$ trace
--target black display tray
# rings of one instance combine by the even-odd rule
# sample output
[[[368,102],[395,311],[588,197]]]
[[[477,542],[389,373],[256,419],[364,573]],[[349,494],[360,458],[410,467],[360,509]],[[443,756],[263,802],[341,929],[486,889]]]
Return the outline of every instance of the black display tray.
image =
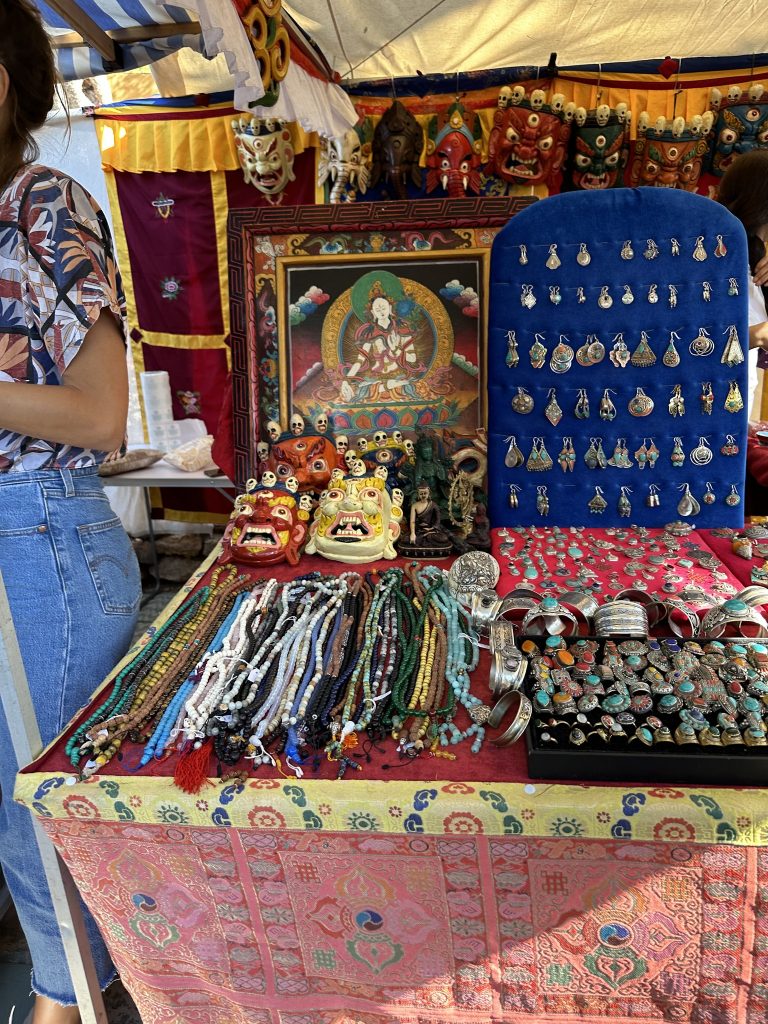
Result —
[[[528,775],[532,779],[643,784],[656,782],[713,786],[768,786],[768,747],[749,748],[685,747],[674,746],[667,749],[658,749],[637,746],[632,749],[549,747],[537,746],[534,727],[532,723],[526,733]],[[523,691],[531,697],[531,678],[529,673],[523,683]],[[518,644],[527,639],[540,642],[541,636],[517,637]],[[593,637],[572,637],[565,640],[598,639]],[[616,642],[631,638],[615,637]],[[749,644],[749,640],[734,641]],[[703,645],[707,641],[695,639]]]

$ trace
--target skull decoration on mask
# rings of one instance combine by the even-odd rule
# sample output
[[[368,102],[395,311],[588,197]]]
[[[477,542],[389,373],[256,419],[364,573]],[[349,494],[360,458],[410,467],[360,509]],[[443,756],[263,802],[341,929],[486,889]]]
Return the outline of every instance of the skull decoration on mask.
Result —
[[[222,539],[222,553],[219,560],[258,565],[272,565],[285,561],[294,566],[299,563],[300,547],[306,536],[309,510],[300,508],[294,495],[282,488],[275,486],[274,475],[267,473],[262,478],[262,483],[236,499],[235,507]],[[270,477],[274,480],[270,485],[265,481]]]
[[[457,101],[442,115],[431,118],[429,123],[427,149],[427,193],[432,192],[439,187],[443,188],[450,197],[461,198],[469,192],[476,194],[480,192],[481,139],[482,135],[479,117],[476,113],[468,111]]]
[[[327,434],[329,427],[329,421],[328,416],[324,413],[320,413],[315,419],[315,427],[318,433],[323,434]]]
[[[606,104],[589,111],[579,107],[576,111],[571,142],[570,182],[573,189],[600,190],[623,185],[623,171],[627,161],[631,113],[625,104],[618,104],[614,111]]]
[[[724,97],[718,89],[712,89],[710,95],[710,106],[716,115],[709,157],[709,166],[712,173],[721,177],[729,165],[741,154],[750,150],[768,148],[768,103],[763,99],[764,87],[758,83],[754,83],[744,93],[739,86],[732,87]]]
[[[295,436],[299,436],[304,433],[305,425],[304,419],[298,414],[293,414],[290,419],[290,431]]]
[[[261,482],[262,486],[269,488],[274,487],[277,483],[277,479],[276,475],[272,472],[268,470],[262,476]]]
[[[572,113],[562,102],[563,98],[559,93],[553,96],[551,105],[546,104],[546,93],[535,89],[527,99],[519,86],[512,93],[508,106],[497,108],[489,139],[489,160],[486,166],[486,173],[497,177],[509,185],[520,184],[528,185],[545,184],[552,193],[557,188],[571,130],[570,117]]]
[[[706,136],[712,125],[714,117],[711,111],[703,115],[696,115],[688,125],[683,117],[677,117],[671,122],[660,116],[652,127],[647,114],[641,114],[638,123],[638,131],[630,174],[630,185],[674,188],[694,192],[698,183],[707,146]]]
[[[407,183],[409,178],[417,188],[421,186],[421,171],[419,166],[424,134],[417,120],[399,101],[395,101],[384,113],[374,132],[372,147],[373,158],[370,183],[373,188],[381,179],[396,199],[407,199]]]
[[[415,455],[415,449],[414,442],[410,439],[407,438],[403,440],[403,446],[405,450],[408,457],[412,459]]]
[[[337,436],[336,441],[336,449],[339,454],[343,456],[348,449],[349,445],[349,440],[347,435],[342,434]]]
[[[271,419],[266,426],[267,432],[271,442],[273,443],[278,440],[281,433],[281,429],[279,423]]]
[[[367,451],[368,447],[368,442],[366,438],[362,437],[357,439],[356,444],[358,451],[363,453]]]
[[[379,430],[374,433],[374,443],[376,447],[382,447],[387,444],[388,435],[385,431]]]
[[[392,559],[396,557],[394,545],[400,534],[401,507],[390,498],[383,480],[376,477],[345,477],[340,474],[335,475],[328,490],[321,498],[310,529],[310,539],[307,546],[308,553],[316,553],[330,559],[347,563],[363,563],[383,558]]]
[[[258,442],[256,447],[257,453],[257,459],[260,464],[266,462],[269,452],[269,445],[265,442]]]
[[[395,445],[403,447],[403,433],[399,430],[393,430],[392,435],[392,439]]]
[[[293,166],[294,160],[294,151],[289,130],[284,122],[273,118],[261,119],[242,114],[238,119],[232,121],[238,155],[246,183],[251,184],[269,198],[279,195],[295,177]]]
[[[337,464],[337,453],[331,438],[320,434],[300,433],[294,436],[284,434],[271,447],[268,463],[269,469],[275,473],[279,482],[283,484],[291,477],[297,478],[299,492],[319,491],[327,486],[331,473]]]
[[[343,135],[324,140],[320,151],[318,171],[318,184],[322,187],[329,179],[332,183],[329,200],[332,205],[355,197],[355,193],[362,194],[367,191],[370,174],[370,169],[364,157],[360,135],[355,128],[350,128]],[[348,194],[347,186],[354,190]]]

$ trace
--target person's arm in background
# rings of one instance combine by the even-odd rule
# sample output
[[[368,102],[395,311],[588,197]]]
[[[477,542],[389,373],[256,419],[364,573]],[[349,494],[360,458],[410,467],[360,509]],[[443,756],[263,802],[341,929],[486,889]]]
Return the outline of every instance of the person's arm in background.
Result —
[[[77,354],[66,368],[60,385],[46,386],[21,382],[0,382],[0,428],[52,442],[72,445],[81,448],[108,451],[118,448],[123,441],[128,407],[128,383],[124,341],[114,315],[105,307],[94,325],[89,329]]]
[[[763,322],[751,325],[749,329],[749,348],[768,350],[768,321]],[[768,286],[768,250],[757,264],[753,276],[754,283],[759,287]]]

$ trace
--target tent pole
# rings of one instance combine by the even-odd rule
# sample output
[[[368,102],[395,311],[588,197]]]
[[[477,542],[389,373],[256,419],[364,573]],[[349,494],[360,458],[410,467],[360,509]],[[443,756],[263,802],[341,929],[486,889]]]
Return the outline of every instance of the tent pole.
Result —
[[[58,855],[37,818],[33,816],[36,837],[55,910],[83,1024],[109,1024],[90,949],[77,891],[68,869]],[[0,573],[0,696],[18,764],[25,766],[42,751],[42,742],[7,598],[5,587]]]
[[[48,5],[79,33],[109,64],[115,64],[117,60],[117,54],[115,43],[99,25],[73,0],[47,0]]]

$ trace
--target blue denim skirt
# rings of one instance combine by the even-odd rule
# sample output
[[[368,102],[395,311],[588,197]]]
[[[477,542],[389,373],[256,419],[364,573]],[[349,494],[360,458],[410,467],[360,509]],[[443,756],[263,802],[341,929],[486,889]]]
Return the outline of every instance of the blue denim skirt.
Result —
[[[96,469],[43,471],[0,475],[0,567],[42,737],[46,745],[56,737],[129,648],[135,627],[141,593],[139,568],[132,546],[108,501]],[[33,958],[32,986],[35,991],[67,1006],[76,1002],[54,911],[37,847],[29,811],[13,802],[14,777],[18,769],[4,714],[0,705],[0,862]],[[114,977],[114,969],[96,924],[86,910],[86,921],[99,980],[104,988]]]

